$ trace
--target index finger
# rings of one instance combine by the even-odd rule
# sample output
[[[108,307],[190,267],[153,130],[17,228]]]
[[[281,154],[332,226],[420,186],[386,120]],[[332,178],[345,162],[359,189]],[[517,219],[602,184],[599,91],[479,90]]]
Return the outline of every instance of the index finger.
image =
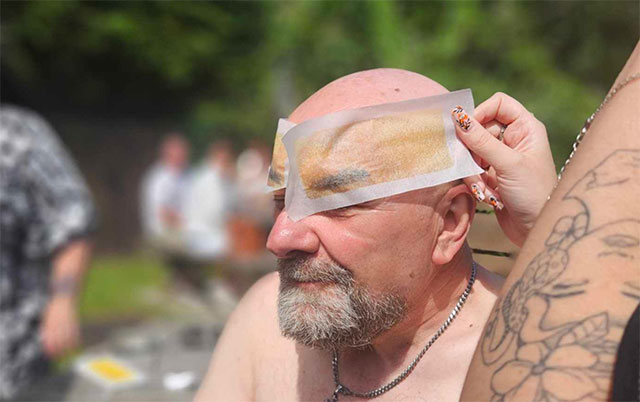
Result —
[[[488,99],[476,107],[474,113],[474,117],[482,124],[492,120],[495,120],[505,125],[509,125],[522,116],[529,113],[527,109],[519,102],[513,98],[501,92],[497,92]]]

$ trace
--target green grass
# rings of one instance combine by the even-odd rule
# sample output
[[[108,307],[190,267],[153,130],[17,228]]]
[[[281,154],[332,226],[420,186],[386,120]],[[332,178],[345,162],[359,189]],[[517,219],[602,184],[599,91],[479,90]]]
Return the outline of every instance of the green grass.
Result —
[[[159,303],[149,299],[148,294],[162,295],[166,290],[168,282],[168,272],[159,260],[150,256],[135,254],[137,255],[111,256],[99,256],[94,259],[89,270],[79,308],[80,316],[84,322],[93,322],[152,316],[162,311]]]

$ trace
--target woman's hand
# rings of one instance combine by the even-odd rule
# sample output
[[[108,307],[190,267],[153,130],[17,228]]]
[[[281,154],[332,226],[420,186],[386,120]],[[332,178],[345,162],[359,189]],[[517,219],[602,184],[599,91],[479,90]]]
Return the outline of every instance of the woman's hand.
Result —
[[[468,116],[465,111],[458,107],[452,111],[458,137],[471,151],[476,162],[487,171],[483,175],[464,178],[465,182],[478,201],[486,202],[494,207],[500,225],[507,236],[515,245],[522,246],[527,237],[556,182],[556,174],[545,127],[516,100],[503,93],[497,93],[476,108],[474,117]],[[503,141],[499,139],[501,129],[503,133]]]

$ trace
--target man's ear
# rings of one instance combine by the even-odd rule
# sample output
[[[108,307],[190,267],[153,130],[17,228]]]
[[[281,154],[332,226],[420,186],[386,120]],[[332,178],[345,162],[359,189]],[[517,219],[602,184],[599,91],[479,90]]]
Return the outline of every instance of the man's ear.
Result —
[[[475,212],[476,202],[464,184],[459,184],[449,189],[441,199],[438,208],[440,214],[441,220],[440,230],[437,236],[435,245],[432,256],[433,263],[437,265],[442,265],[450,262],[465,243]]]

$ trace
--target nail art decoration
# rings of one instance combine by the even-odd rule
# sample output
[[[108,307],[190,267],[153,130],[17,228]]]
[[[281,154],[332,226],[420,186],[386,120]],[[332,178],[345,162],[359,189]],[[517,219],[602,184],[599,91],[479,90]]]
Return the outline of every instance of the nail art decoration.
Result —
[[[471,190],[476,199],[481,202],[484,201],[485,197],[484,193],[481,191],[480,187],[476,184],[472,184],[471,186]]]
[[[497,199],[494,195],[490,195],[489,198],[489,202],[494,208],[498,210],[502,210],[504,207],[500,200]]]
[[[457,123],[463,130],[468,131],[471,126],[471,121],[468,115],[465,111],[461,106],[457,106],[452,110],[452,114]]]

